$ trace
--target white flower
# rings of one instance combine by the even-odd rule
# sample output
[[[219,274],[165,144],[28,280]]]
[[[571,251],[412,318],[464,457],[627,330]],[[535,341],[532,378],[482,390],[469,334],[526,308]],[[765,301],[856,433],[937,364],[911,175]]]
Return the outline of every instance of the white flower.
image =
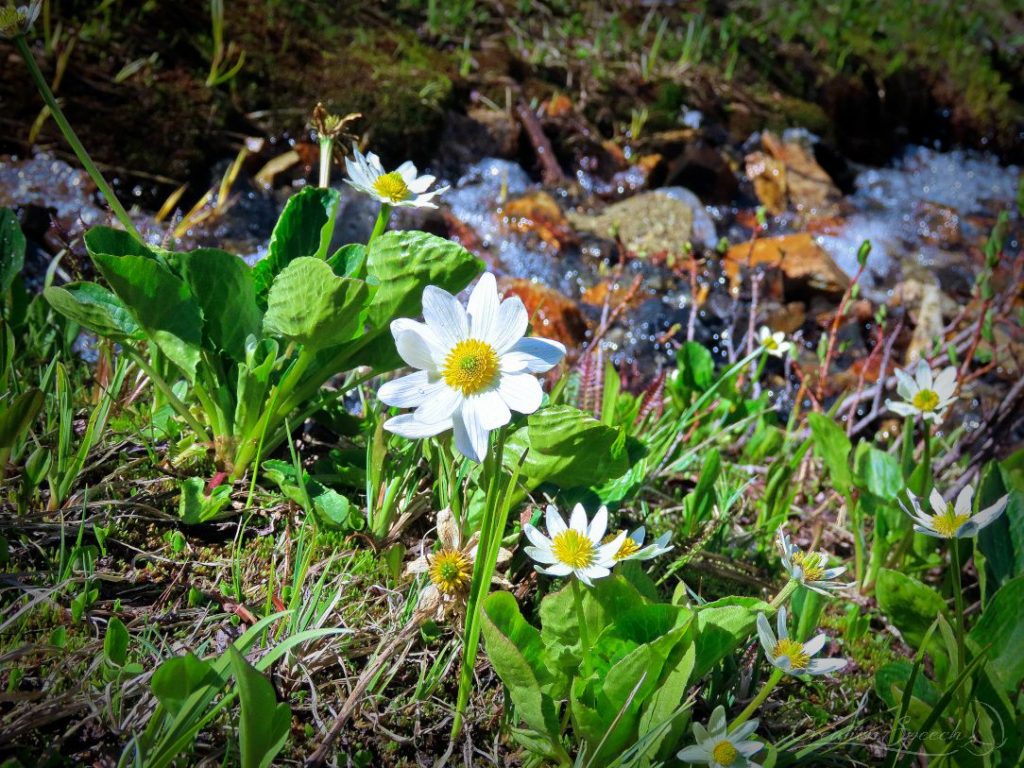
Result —
[[[783,565],[790,579],[795,580],[809,589],[827,596],[830,591],[846,588],[848,584],[839,583],[832,581],[846,571],[846,566],[827,568],[828,556],[825,552],[804,552],[794,545],[781,526],[778,530],[778,542],[781,553]]]
[[[495,278],[491,273],[482,274],[465,309],[451,294],[433,285],[425,288],[422,300],[425,324],[406,318],[395,319],[391,325],[398,352],[406,363],[420,371],[385,383],[378,391],[379,398],[388,405],[417,410],[389,419],[384,428],[407,438],[427,438],[453,428],[456,448],[465,456],[480,463],[487,453],[489,432],[510,422],[511,410],[530,415],[541,405],[543,393],[535,374],[547,372],[563,358],[566,348],[556,341],[535,337],[524,338],[529,319],[521,299],[512,296],[499,303]]]
[[[346,158],[345,162],[348,175],[347,183],[356,189],[369,195],[384,204],[394,207],[414,207],[437,208],[436,204],[432,202],[432,198],[446,191],[446,186],[427,193],[427,189],[436,181],[433,175],[418,176],[416,166],[410,161],[403,162],[395,171],[385,172],[378,156],[371,152],[365,156],[353,145],[353,158]]]
[[[589,524],[583,505],[575,504],[568,527],[554,505],[549,505],[546,509],[547,537],[531,524],[524,525],[524,532],[532,545],[525,548],[526,555],[546,567],[536,566],[538,572],[552,576],[564,576],[573,575],[585,584],[592,586],[592,580],[608,576],[616,561],[615,556],[626,537],[625,531],[621,531],[610,542],[602,543],[607,526],[608,515],[606,507],[601,506]]]
[[[25,33],[29,30],[39,15],[43,0],[33,0],[29,4],[16,6],[9,3],[0,8],[0,37],[6,38]]]
[[[772,333],[770,329],[766,326],[761,326],[758,332],[758,343],[769,355],[779,358],[785,358],[793,347],[793,343],[787,340],[784,332],[778,332]]]
[[[619,562],[630,560],[650,560],[673,549],[673,545],[669,544],[671,533],[667,532],[658,537],[654,542],[646,547],[643,546],[646,535],[645,527],[641,526],[623,539],[620,548],[614,555],[614,559]],[[610,543],[623,531],[618,531],[605,537],[604,543]]]
[[[785,607],[780,607],[777,618],[778,639],[774,634],[764,614],[760,612],[757,619],[757,632],[767,658],[772,665],[788,674],[806,674],[815,675],[826,674],[844,668],[848,662],[844,659],[815,659],[811,658],[823,648],[826,640],[826,634],[820,634],[803,644],[789,638],[786,624],[787,616]]]
[[[724,706],[718,706],[713,711],[706,729],[697,722],[691,726],[697,743],[678,752],[677,757],[684,762],[705,764],[713,768],[761,768],[758,763],[752,762],[749,758],[763,748],[763,743],[747,738],[756,731],[759,721],[755,719],[742,724],[731,733],[728,732]]]
[[[1005,510],[1010,496],[1004,496],[993,504],[976,514],[972,514],[974,487],[966,486],[957,497],[955,503],[946,503],[939,491],[933,488],[929,498],[933,514],[928,514],[922,510],[919,499],[911,493],[907,492],[912,508],[902,505],[904,510],[914,521],[913,529],[920,533],[939,538],[963,538],[975,536],[980,530],[994,521]]]
[[[919,360],[912,377],[906,370],[898,369],[894,372],[898,381],[897,392],[903,398],[903,402],[886,401],[887,407],[896,414],[906,417],[911,417],[920,414],[924,420],[941,422],[947,407],[955,401],[957,370],[953,367],[947,367],[934,378],[930,367],[926,361]]]

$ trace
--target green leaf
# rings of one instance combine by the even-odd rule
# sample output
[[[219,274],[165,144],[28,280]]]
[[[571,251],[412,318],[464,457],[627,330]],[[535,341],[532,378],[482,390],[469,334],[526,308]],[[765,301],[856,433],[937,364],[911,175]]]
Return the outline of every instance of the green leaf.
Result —
[[[812,433],[814,453],[826,464],[835,487],[844,495],[848,494],[852,484],[852,477],[849,464],[849,457],[852,445],[844,430],[829,417],[818,413],[810,413],[808,418]]]
[[[261,308],[266,309],[268,293],[275,278],[286,266],[298,257],[311,257],[323,261],[326,256],[334,228],[340,197],[336,190],[317,187],[306,187],[289,199],[272,233],[266,257],[255,265],[252,271],[257,298]]]
[[[205,492],[205,483],[201,477],[191,477],[182,481],[179,505],[179,517],[184,524],[191,525],[204,523],[218,518],[230,502],[231,484],[217,485],[209,496]]]
[[[26,247],[26,240],[21,230],[14,212],[3,207],[0,211],[0,303],[6,300],[7,293],[16,277],[21,271],[24,265],[24,259]]]
[[[696,659],[696,647],[693,642],[678,644],[675,652],[679,658],[670,658],[666,666],[669,671],[662,683],[653,693],[644,705],[638,725],[638,736],[642,738],[670,718],[684,700],[687,686],[693,672]],[[681,721],[677,721],[666,731],[659,736],[653,738],[643,752],[650,758],[660,757],[664,760],[668,755],[658,753],[667,751],[681,736]]]
[[[891,709],[897,711],[902,698],[906,693],[913,667],[911,662],[903,660],[886,663],[876,671],[874,681],[875,690],[880,699]],[[940,695],[933,683],[922,674],[918,674],[914,682],[913,697],[933,707]]]
[[[240,702],[239,739],[242,768],[267,768],[284,745],[289,735],[291,720],[291,710],[287,703],[278,701],[273,687],[267,679],[247,662],[242,654],[233,645],[228,648],[232,667],[237,684]]]
[[[261,314],[256,302],[255,286],[251,269],[240,257],[218,249],[206,248],[184,253],[175,254],[175,258],[203,315],[203,333],[211,349],[225,352],[237,362],[245,359],[246,341],[249,336],[260,336]]]
[[[382,234],[369,245],[367,256],[368,275],[376,279],[379,285],[370,307],[369,320],[377,328],[385,328],[395,317],[416,317],[422,314],[422,292],[427,285],[435,285],[455,294],[467,286],[483,269],[483,262],[457,243],[419,231],[396,231]]]
[[[56,311],[90,331],[100,336],[118,341],[143,338],[142,332],[138,324],[118,297],[98,284],[90,282],[81,282],[47,287],[43,293],[45,299]]]
[[[26,433],[42,408],[45,400],[43,392],[37,389],[29,389],[10,400],[0,399],[0,449],[6,449],[13,448],[22,435]]]
[[[367,257],[367,247],[360,243],[352,243],[343,246],[336,251],[327,261],[335,274],[341,277],[359,277]]]
[[[83,239],[90,256],[95,257],[98,253],[113,256],[140,256],[152,259],[159,260],[157,252],[138,240],[135,236],[125,231],[104,226],[98,226],[90,229],[85,235]]]
[[[1004,584],[994,595],[977,622],[968,633],[967,641],[974,652],[979,654],[984,647],[989,645],[987,670],[994,684],[1009,695],[1018,689],[1024,679],[1024,654],[1020,651],[1024,643],[1024,612],[1020,609],[1024,602],[1024,576],[1019,576]]]
[[[704,676],[709,670],[746,640],[754,629],[758,612],[770,612],[771,608],[766,602],[755,598],[737,596],[724,598],[701,606],[697,611],[697,619],[696,656],[692,678],[696,680]]]
[[[589,486],[607,482],[626,473],[630,467],[624,430],[606,425],[571,405],[547,406],[527,417],[527,424],[509,435],[504,454],[508,464],[517,462],[524,452],[528,450],[521,474],[535,483],[552,482],[564,489]]]
[[[907,642],[915,648],[919,647],[928,629],[938,614],[948,615],[946,604],[938,592],[910,576],[898,571],[881,568],[876,585],[876,597],[880,608],[890,619],[895,627],[900,630]]]
[[[104,654],[107,661],[111,664],[118,667],[123,667],[127,659],[127,652],[129,641],[129,634],[125,625],[118,617],[114,616],[109,619],[104,640]]]
[[[363,328],[364,308],[368,298],[368,285],[360,280],[336,277],[326,262],[314,258],[298,257],[284,268],[274,281],[269,293],[267,310],[263,324],[265,332],[300,344],[312,350],[340,344],[351,339]]]
[[[492,665],[507,688],[518,715],[531,729],[546,736],[557,745],[560,728],[554,702],[543,690],[553,686],[553,677],[544,657],[544,647],[539,632],[524,620],[513,596],[506,592],[496,592],[483,601],[481,615],[485,650]]]
[[[201,689],[208,688],[219,690],[225,682],[216,672],[210,663],[200,659],[189,651],[183,656],[173,657],[165,661],[154,671],[149,685],[160,704],[173,716],[177,716],[191,696]]]
[[[710,388],[714,381],[714,362],[711,352],[701,344],[688,340],[676,353],[677,367],[676,382],[684,388],[692,391],[703,392]]]
[[[272,373],[277,363],[279,347],[277,340],[265,338],[257,341],[254,336],[247,340],[245,361],[238,364],[236,395],[236,406],[234,418],[235,432],[242,435],[250,434],[268,404],[268,395]]]
[[[194,379],[202,342],[202,320],[199,308],[185,283],[159,261],[149,256],[137,255],[120,256],[94,252],[93,259],[98,268],[146,334],[172,362],[180,368],[190,382]]]
[[[895,457],[870,445],[866,442],[860,442],[858,446],[855,459],[856,471],[859,486],[881,499],[890,502],[896,499],[897,495],[903,488],[904,484],[899,463]]]

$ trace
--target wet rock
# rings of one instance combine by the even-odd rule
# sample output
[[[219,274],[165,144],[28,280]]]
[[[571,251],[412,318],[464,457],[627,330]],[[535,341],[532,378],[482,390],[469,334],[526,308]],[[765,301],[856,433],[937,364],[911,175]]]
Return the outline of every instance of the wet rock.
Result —
[[[555,250],[559,251],[568,244],[577,242],[576,235],[555,199],[544,190],[532,191],[521,197],[511,200],[504,204],[499,212],[502,222],[508,230],[523,233],[533,233]]]
[[[738,282],[741,268],[747,265],[756,266],[762,265],[779,269],[783,275],[787,296],[794,290],[810,290],[840,297],[849,285],[850,279],[822,247],[818,245],[808,232],[777,237],[760,239],[730,247],[724,257],[723,265],[726,273],[735,286]]]
[[[930,353],[935,339],[942,336],[943,324],[941,305],[941,292],[937,286],[929,284],[924,284],[921,289],[920,299],[916,310],[910,310],[910,314],[915,323],[913,335],[905,353],[904,362],[909,364]]]
[[[747,173],[753,182],[758,197],[771,213],[780,213],[787,204],[800,214],[820,216],[830,216],[834,214],[841,194],[831,178],[817,162],[805,133],[787,133],[785,140],[769,131],[765,131],[762,136],[762,151],[747,156]]]
[[[786,169],[784,163],[760,151],[756,151],[747,155],[745,159],[745,168],[746,174],[753,184],[756,197],[769,214],[776,215],[781,214],[786,208],[787,192]]]
[[[505,296],[516,295],[522,300],[531,318],[533,332],[537,335],[557,340],[570,348],[579,348],[585,340],[588,332],[588,325],[577,303],[553,289],[527,279],[517,278],[503,278],[498,282],[499,289]]]
[[[781,305],[777,305],[765,308],[765,324],[774,331],[780,331],[787,334],[793,334],[802,327],[806,319],[806,305],[799,300]]]
[[[634,197],[612,204],[596,215],[569,212],[568,218],[577,229],[618,240],[626,251],[641,257],[663,256],[667,257],[680,256],[685,252],[691,236],[695,214],[689,204],[663,194],[653,193],[644,193]]]
[[[715,223],[698,196],[690,190],[684,187],[673,186],[675,187],[663,187],[653,191],[657,194],[661,194],[684,203],[690,207],[693,214],[691,237],[693,242],[702,244],[707,248],[713,248],[717,245],[718,237]]]
[[[507,158],[515,157],[518,151],[521,127],[518,121],[507,111],[481,107],[468,109],[468,117],[483,127],[493,146],[493,151],[476,154],[477,159],[482,155],[495,155]]]
[[[606,304],[610,307],[616,307],[626,302],[627,308],[636,309],[652,291],[645,289],[641,284],[635,291],[631,282],[614,280],[603,280],[587,289],[580,298],[583,303],[594,307],[603,308]]]
[[[932,281],[924,280],[906,279],[893,287],[888,304],[892,307],[905,307],[911,312],[922,303],[926,289],[933,287]],[[939,298],[941,312],[944,318],[952,318],[960,309],[959,303],[944,292],[940,291]]]
[[[913,214],[917,223],[917,228],[920,239],[928,244],[946,248],[954,248],[962,244],[963,240],[960,217],[958,211],[950,206],[930,201],[916,201]]]
[[[710,203],[731,203],[739,190],[739,185],[732,165],[721,151],[702,141],[698,141],[687,145],[680,156],[669,162],[666,172],[665,184],[671,186],[683,186],[693,191],[703,200]]]

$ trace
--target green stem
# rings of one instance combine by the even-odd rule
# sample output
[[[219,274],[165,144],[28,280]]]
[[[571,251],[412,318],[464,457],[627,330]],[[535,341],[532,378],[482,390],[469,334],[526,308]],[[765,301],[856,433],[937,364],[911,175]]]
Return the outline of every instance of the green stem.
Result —
[[[865,544],[863,526],[863,521],[858,502],[854,500],[852,494],[848,493],[845,497],[854,539],[855,580],[859,588],[863,586],[865,575],[864,571],[865,565]]]
[[[321,137],[319,143],[319,186],[322,188],[327,188],[330,182],[331,164],[334,139],[329,137]]]
[[[770,605],[773,611],[777,611],[793,593],[799,587],[799,582],[795,579],[790,579],[787,583],[771,602]]]
[[[588,628],[583,607],[582,594],[579,584],[579,580],[574,577],[571,580],[576,616],[579,628],[580,640],[580,651],[584,677],[589,676],[590,666],[589,652],[591,647]]]
[[[966,662],[965,655],[965,631],[964,608],[962,588],[962,576],[959,546],[959,539],[953,537],[950,541],[950,547],[952,575],[952,586],[954,595],[958,657],[957,670],[958,676],[963,670]]]
[[[130,347],[126,345],[122,349],[133,361],[150,379],[153,383],[164,395],[172,407],[186,422],[198,437],[208,442],[212,439],[206,429],[191,413],[187,406],[176,396],[171,388],[163,378],[144,360],[143,356]]]
[[[773,671],[769,678],[755,698],[751,701],[734,721],[728,726],[728,732],[733,732],[740,726],[746,722],[756,711],[783,677],[783,671],[773,667]]]
[[[130,217],[105,179],[90,157],[67,120],[41,71],[28,45],[24,35],[17,35],[13,40],[29,71],[30,75],[49,110],[50,114],[85,170],[105,198],[108,204],[125,229],[138,240],[142,240]]]
[[[367,243],[368,246],[371,243],[386,230],[392,211],[392,206],[386,203],[382,203],[381,207],[372,232]]]

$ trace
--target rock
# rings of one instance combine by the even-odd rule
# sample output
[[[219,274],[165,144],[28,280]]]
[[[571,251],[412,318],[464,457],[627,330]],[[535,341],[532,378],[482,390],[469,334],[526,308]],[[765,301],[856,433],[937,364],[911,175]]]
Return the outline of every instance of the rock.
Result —
[[[799,213],[818,216],[833,216],[842,194],[830,177],[815,160],[813,152],[804,142],[797,140],[782,140],[770,131],[765,131],[762,136],[762,146],[767,154],[759,153],[761,160],[752,164],[748,155],[747,170],[753,181],[759,198],[769,210],[780,203],[780,192],[784,192],[789,205]],[[784,173],[778,173],[779,164],[784,168]],[[751,176],[751,170],[762,172]]]
[[[518,151],[521,127],[518,121],[507,111],[481,107],[468,109],[467,115],[482,126],[493,143],[495,149],[494,153],[501,157],[510,158],[515,156]]]
[[[682,256],[686,251],[693,227],[694,213],[690,205],[663,194],[648,192],[610,205],[596,215],[569,212],[568,218],[577,229],[603,237],[617,239],[627,251],[639,257],[661,256],[666,257]]]
[[[767,155],[763,152],[757,151],[747,155],[745,159],[745,167],[746,175],[753,183],[755,194],[769,214],[777,215],[782,213],[786,207],[787,186],[785,165],[780,161]]]
[[[755,240],[752,248],[750,242],[735,245],[729,248],[724,257],[723,267],[734,286],[738,285],[741,268],[745,267],[749,261],[751,266],[765,265],[778,268],[784,276],[788,294],[789,287],[807,288],[836,296],[842,295],[850,284],[850,279],[822,247],[817,244],[809,232]]]
[[[686,145],[682,155],[669,163],[664,184],[683,186],[694,191],[701,199],[710,203],[730,203],[734,200],[739,188],[734,168],[722,152],[703,141],[697,141]]]
[[[765,311],[765,323],[772,331],[780,331],[788,335],[795,333],[802,327],[806,319],[806,305],[800,301],[795,301],[769,308]]]
[[[702,244],[707,248],[714,248],[718,242],[718,237],[715,223],[698,196],[690,190],[684,187],[675,186],[673,187],[663,187],[653,191],[657,194],[661,194],[684,203],[690,206],[693,216],[691,239],[695,242]]]
[[[584,292],[581,298],[582,303],[602,309],[607,304],[613,308],[625,302],[630,309],[635,309],[646,299],[651,292],[642,288],[632,292],[632,284],[627,281],[621,281],[608,279],[595,284]]]
[[[890,307],[905,307],[910,311],[921,304],[926,288],[934,287],[931,283],[913,279],[906,279],[893,287],[889,303]],[[952,318],[959,312],[960,306],[957,301],[945,293],[940,291],[939,299],[941,312],[944,317]]]
[[[942,336],[943,324],[941,305],[941,293],[938,287],[934,285],[924,285],[916,313],[911,311],[911,316],[915,322],[915,326],[911,341],[906,351],[904,361],[908,365],[920,358],[930,354],[934,339]]]
[[[948,206],[929,201],[917,201],[914,206],[914,218],[920,239],[926,243],[948,249],[954,249],[963,243],[963,234],[961,228],[961,219],[958,211]]]
[[[586,320],[577,304],[557,291],[539,283],[520,278],[503,278],[498,282],[499,290],[506,296],[515,295],[521,298],[531,319],[534,334],[562,342],[570,349],[580,347],[586,338],[589,329]]]
[[[523,196],[509,201],[498,212],[502,223],[507,229],[522,233],[534,233],[546,243],[557,251],[562,249],[565,245],[576,242],[576,235],[555,199],[546,192],[538,190],[530,192]]]

